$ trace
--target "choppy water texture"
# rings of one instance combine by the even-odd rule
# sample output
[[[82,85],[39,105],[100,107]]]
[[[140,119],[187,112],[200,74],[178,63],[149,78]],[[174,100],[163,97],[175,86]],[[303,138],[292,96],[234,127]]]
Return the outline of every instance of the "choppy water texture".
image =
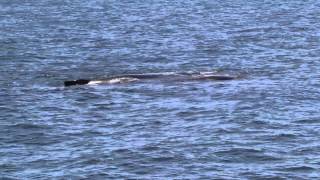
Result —
[[[298,0],[286,1],[202,0],[198,1],[182,0],[165,1],[119,0],[54,0],[0,0],[0,177],[16,179],[88,178],[95,179],[256,179],[320,179],[320,117],[319,113],[320,39],[320,0]],[[247,74],[244,79],[225,82],[204,81],[180,82],[154,82],[63,88],[63,80],[82,78],[101,78],[116,74],[200,71],[220,70]]]

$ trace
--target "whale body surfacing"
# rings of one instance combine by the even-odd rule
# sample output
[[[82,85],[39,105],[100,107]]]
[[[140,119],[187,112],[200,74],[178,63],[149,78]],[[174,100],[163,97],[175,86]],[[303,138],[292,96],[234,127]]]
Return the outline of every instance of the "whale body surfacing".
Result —
[[[232,80],[238,78],[238,76],[227,74],[221,74],[213,72],[188,73],[174,73],[168,72],[166,73],[160,73],[138,74],[130,74],[115,76],[101,80],[94,80],[82,79],[67,81],[64,82],[64,86],[86,85],[107,84],[112,84],[127,83],[140,81],[145,80],[157,79],[166,81],[181,81],[202,80],[214,80],[219,81]]]

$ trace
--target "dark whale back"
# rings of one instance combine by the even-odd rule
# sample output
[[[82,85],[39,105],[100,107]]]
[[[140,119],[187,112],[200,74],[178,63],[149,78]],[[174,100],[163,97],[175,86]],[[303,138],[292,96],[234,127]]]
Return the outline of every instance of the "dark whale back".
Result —
[[[84,85],[89,83],[90,81],[91,80],[83,79],[79,79],[77,80],[65,81],[64,84],[64,86],[69,86],[80,85]]]

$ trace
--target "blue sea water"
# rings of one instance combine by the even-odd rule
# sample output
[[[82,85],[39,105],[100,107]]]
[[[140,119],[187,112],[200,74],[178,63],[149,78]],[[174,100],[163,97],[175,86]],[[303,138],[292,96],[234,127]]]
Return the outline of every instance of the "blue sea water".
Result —
[[[184,0],[145,0],[93,0],[89,1],[75,0],[0,0],[0,179],[320,179],[320,94],[319,90],[320,64],[320,0],[298,0],[286,1],[202,0],[198,1]],[[90,86],[63,88],[63,81],[82,78],[99,79],[113,75],[132,73],[184,72],[221,71],[244,74],[244,78],[231,81],[153,82]]]

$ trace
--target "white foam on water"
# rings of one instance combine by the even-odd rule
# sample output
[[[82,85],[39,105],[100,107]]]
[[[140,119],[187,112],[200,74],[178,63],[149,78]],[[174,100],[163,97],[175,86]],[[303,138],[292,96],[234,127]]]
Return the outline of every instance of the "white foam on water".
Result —
[[[107,81],[107,83],[113,84],[118,83],[124,83],[136,81],[140,80],[137,78],[133,78],[124,77],[120,78],[115,78]]]
[[[104,81],[100,81],[99,80],[95,81],[91,81],[87,84],[90,85],[94,85],[104,83]]]

